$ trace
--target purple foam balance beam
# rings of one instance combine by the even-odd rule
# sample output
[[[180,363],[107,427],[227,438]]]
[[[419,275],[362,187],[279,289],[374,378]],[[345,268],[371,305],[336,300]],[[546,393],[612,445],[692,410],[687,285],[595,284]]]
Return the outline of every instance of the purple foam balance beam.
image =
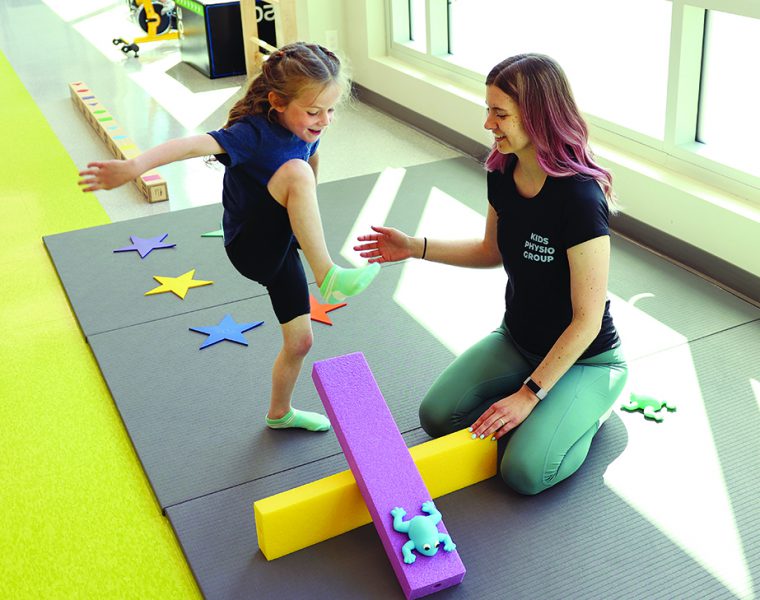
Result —
[[[405,520],[424,514],[421,510],[423,503],[432,499],[414,463],[363,354],[354,353],[318,362],[313,365],[312,377],[396,575],[407,599],[419,598],[460,583],[465,576],[465,568],[456,550],[444,551],[442,543],[434,556],[419,555],[411,565],[404,562],[402,548],[409,539],[409,535],[394,530],[391,510],[395,507],[403,507],[407,513]],[[436,526],[441,533],[447,533],[442,520]]]

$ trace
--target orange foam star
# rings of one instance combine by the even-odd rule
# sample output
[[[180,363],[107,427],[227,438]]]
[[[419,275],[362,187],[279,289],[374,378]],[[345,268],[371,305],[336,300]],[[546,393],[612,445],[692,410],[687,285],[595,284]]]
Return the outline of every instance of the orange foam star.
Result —
[[[347,303],[331,304],[322,304],[315,299],[313,295],[310,295],[310,314],[311,320],[323,323],[328,325],[332,325],[332,322],[327,315],[327,313],[347,305]]]

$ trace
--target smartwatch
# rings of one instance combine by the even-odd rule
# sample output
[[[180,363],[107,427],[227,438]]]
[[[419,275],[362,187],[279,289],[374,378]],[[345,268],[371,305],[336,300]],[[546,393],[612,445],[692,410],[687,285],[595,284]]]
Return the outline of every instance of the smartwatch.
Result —
[[[548,393],[542,388],[529,376],[523,383],[532,392],[536,395],[539,400],[543,400]]]

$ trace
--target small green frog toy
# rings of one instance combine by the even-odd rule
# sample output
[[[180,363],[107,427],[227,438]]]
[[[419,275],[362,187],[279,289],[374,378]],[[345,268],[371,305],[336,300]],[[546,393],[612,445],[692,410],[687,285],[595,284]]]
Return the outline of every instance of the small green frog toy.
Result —
[[[406,513],[404,508],[396,507],[391,510],[391,514],[394,518],[393,526],[396,531],[403,533],[407,533],[410,539],[401,547],[405,563],[410,564],[415,562],[416,556],[411,550],[415,550],[427,556],[434,556],[438,551],[440,543],[444,544],[444,550],[449,552],[454,550],[456,546],[449,535],[440,533],[437,528],[437,524],[441,521],[442,515],[436,508],[433,501],[427,501],[422,504],[421,510],[429,515],[418,515],[407,521],[402,521]]]
[[[643,412],[645,418],[658,422],[662,422],[664,417],[660,410],[665,409],[672,412],[676,410],[676,405],[667,401],[659,400],[649,396],[640,395],[631,393],[628,404],[621,405],[621,409],[631,412],[639,410]]]

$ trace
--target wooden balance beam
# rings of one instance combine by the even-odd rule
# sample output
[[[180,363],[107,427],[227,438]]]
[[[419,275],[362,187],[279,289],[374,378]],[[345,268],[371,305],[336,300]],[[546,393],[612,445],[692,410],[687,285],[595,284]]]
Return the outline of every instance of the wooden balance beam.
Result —
[[[69,84],[72,100],[98,135],[106,144],[115,158],[125,160],[138,156],[141,152],[120,125],[103,105],[98,100],[86,84],[80,81]],[[157,171],[151,169],[133,181],[136,186],[150,202],[164,201],[169,199],[167,183]]]

